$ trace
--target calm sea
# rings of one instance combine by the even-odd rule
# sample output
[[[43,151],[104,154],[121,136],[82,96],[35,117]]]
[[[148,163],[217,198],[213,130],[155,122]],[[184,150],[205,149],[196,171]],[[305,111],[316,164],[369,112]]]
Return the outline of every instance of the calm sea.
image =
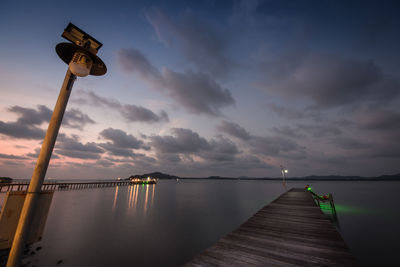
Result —
[[[215,243],[218,239],[235,229],[257,211],[279,196],[285,190],[280,182],[270,181],[175,180],[168,181],[162,180],[156,185],[140,185],[119,187],[62,191],[55,192],[48,217],[43,239],[31,247],[35,254],[23,260],[30,266],[153,266],[179,266],[190,260],[193,256]],[[339,221],[339,231],[361,266],[400,266],[398,254],[400,250],[400,214],[398,206],[399,199],[400,182],[289,182],[288,187],[302,187],[306,184],[310,184],[314,191],[321,194],[331,192],[335,200]]]

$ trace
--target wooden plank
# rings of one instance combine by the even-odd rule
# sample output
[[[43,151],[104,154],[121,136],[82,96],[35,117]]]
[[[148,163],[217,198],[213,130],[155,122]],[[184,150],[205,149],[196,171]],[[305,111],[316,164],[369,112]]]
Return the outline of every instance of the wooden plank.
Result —
[[[185,266],[358,266],[355,259],[351,253],[338,232],[326,216],[315,203],[310,193],[302,189],[291,189],[263,208],[234,231],[221,239],[213,246],[196,256],[192,261],[188,262]]]

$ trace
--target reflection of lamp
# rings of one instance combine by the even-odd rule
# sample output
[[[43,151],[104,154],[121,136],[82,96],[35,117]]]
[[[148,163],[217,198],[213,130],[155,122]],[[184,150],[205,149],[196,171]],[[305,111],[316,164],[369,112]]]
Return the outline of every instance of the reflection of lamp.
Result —
[[[7,267],[15,267],[20,266],[20,261],[26,241],[27,235],[31,230],[31,223],[35,210],[36,205],[50,159],[56,140],[63,116],[66,108],[73,84],[77,76],[83,77],[89,75],[94,75],[99,76],[105,74],[107,70],[105,65],[100,58],[96,55],[102,44],[92,37],[71,23],[70,22],[61,36],[73,43],[61,43],[56,46],[56,51],[60,58],[69,66],[54,109],[42,146],[28,189],[15,233],[13,243],[9,255],[7,263]]]

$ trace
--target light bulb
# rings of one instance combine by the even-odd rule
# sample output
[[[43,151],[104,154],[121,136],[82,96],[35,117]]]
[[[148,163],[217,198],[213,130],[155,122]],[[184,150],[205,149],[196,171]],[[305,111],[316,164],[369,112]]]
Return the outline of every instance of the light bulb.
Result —
[[[74,55],[70,63],[69,64],[69,68],[71,72],[75,75],[80,77],[84,77],[90,74],[90,71],[92,67],[93,63],[93,62],[90,57],[83,52],[82,52],[77,51]]]

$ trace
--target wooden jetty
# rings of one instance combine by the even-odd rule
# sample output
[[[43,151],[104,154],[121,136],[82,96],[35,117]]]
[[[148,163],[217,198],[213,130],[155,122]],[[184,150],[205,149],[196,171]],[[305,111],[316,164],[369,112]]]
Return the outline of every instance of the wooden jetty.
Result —
[[[42,187],[42,191],[55,190],[67,190],[82,189],[95,188],[108,187],[123,186],[132,185],[133,183],[127,179],[123,181],[115,181],[93,182],[75,182],[61,183],[59,182],[43,183]],[[29,183],[0,183],[0,192],[17,191],[27,191],[28,187],[29,187]]]
[[[263,208],[237,229],[221,239],[213,246],[207,249],[189,262],[184,266],[359,266],[338,232],[333,225],[315,202],[310,192],[303,189],[291,189]]]

